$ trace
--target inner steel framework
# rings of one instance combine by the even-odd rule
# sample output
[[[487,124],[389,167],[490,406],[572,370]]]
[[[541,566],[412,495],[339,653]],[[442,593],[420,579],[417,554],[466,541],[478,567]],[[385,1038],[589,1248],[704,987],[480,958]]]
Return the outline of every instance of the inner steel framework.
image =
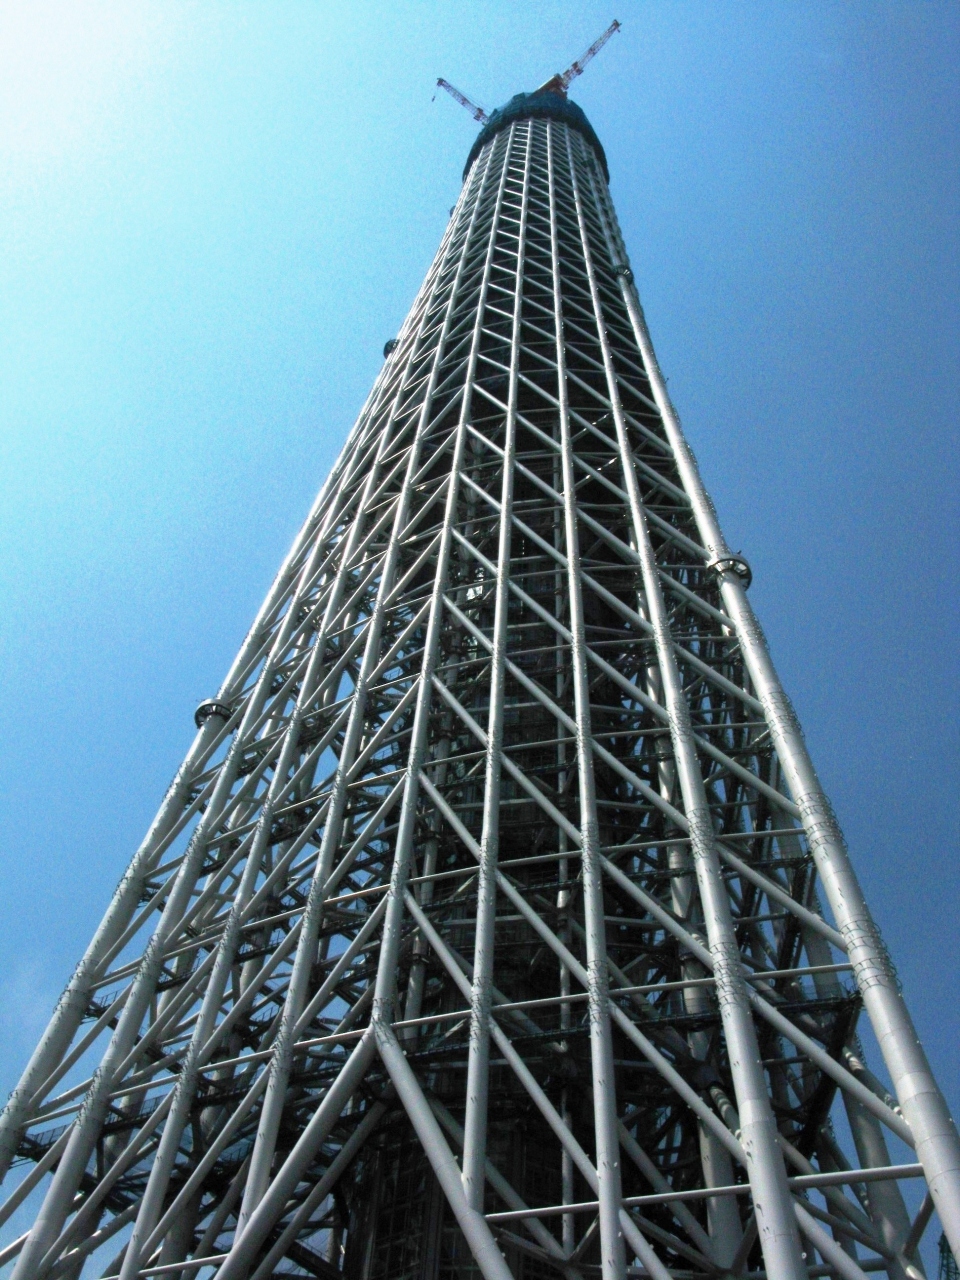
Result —
[[[216,698],[197,709],[198,734],[1,1119],[0,1172],[23,1166],[0,1222],[42,1186],[32,1229],[0,1253],[16,1280],[101,1275],[265,1280],[279,1274],[394,1280],[759,1276],[922,1277],[917,1245],[935,1207],[955,1252],[960,1248],[960,1146],[748,599],[749,567],[727,547],[656,364],[592,130],[561,96],[543,112],[531,104],[486,127],[435,261],[355,427]],[[868,1069],[856,1034],[866,1012],[890,1082]],[[923,1177],[927,1194],[911,1219],[899,1181]]]

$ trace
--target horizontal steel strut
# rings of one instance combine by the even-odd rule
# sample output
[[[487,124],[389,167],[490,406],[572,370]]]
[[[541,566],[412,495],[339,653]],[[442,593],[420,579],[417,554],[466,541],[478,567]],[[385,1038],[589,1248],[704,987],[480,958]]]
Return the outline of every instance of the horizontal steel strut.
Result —
[[[16,1280],[92,1275],[266,1280],[276,1274],[394,1280],[761,1276],[920,1279],[919,1242],[935,1209],[954,1250],[960,1249],[960,1146],[746,594],[749,568],[727,548],[656,362],[595,142],[564,107],[494,125],[473,163],[433,264],[345,446],[221,687],[197,709],[195,739],[0,1120],[1,1228],[33,1196],[33,1226],[0,1250]],[[925,1181],[924,1205],[911,1219],[899,1183]],[[857,1035],[864,1011],[881,1053],[869,1067]]]

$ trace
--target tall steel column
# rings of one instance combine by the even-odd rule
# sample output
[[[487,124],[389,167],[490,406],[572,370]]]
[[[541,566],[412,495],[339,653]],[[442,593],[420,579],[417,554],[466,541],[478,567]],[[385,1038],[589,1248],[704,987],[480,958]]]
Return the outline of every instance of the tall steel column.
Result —
[[[16,1280],[102,1275],[263,1280],[282,1274],[373,1280],[762,1276],[922,1277],[917,1247],[934,1211],[960,1250],[960,1145],[747,596],[751,570],[726,544],[657,366],[610,197],[604,153],[584,114],[556,90],[515,97],[480,132],[441,248],[363,411],[220,691],[197,710],[197,737],[0,1120],[0,1172],[9,1174],[0,1227],[33,1195],[33,1227],[0,1251]],[[926,1181],[912,1218],[900,1184]],[[858,1031],[871,1031],[880,1051],[871,1070]]]

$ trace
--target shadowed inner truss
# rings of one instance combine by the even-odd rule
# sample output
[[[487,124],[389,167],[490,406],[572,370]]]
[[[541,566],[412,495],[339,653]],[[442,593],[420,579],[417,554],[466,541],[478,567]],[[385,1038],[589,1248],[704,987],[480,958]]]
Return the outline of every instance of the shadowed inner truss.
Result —
[[[745,604],[746,563],[711,544],[664,403],[602,171],[584,137],[558,120],[526,119],[495,135],[473,165],[434,264],[354,431],[217,698],[199,710],[199,735],[5,1114],[0,1155],[27,1176],[0,1213],[5,1222],[44,1178],[43,1205],[29,1233],[0,1253],[19,1279],[88,1275],[348,1276],[353,1280],[744,1275],[922,1276],[916,1248],[934,1204],[929,1195],[911,1219],[896,1179],[915,1177],[913,1115],[864,1064],[856,1023],[866,1001],[875,1025],[901,1006],[893,972],[868,916],[822,913],[814,858],[840,839],[820,791],[800,792],[796,723],[747,662],[764,641]],[[173,1265],[208,1257],[213,1271]]]

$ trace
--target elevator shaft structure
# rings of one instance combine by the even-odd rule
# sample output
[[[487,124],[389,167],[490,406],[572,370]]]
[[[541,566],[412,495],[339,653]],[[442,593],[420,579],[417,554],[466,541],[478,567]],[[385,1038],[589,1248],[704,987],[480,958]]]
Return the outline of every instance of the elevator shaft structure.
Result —
[[[282,1274],[374,1280],[767,1277],[920,1280],[918,1244],[935,1209],[956,1252],[960,1243],[960,1145],[749,601],[750,567],[727,546],[659,371],[608,189],[606,157],[584,114],[558,91],[516,96],[483,126],[440,249],[366,404],[218,694],[197,710],[198,734],[2,1117],[0,1155],[10,1190],[0,1221],[32,1223],[0,1252],[16,1280],[93,1276],[265,1280]],[[868,1025],[880,1050],[871,1070],[857,1036]]]

